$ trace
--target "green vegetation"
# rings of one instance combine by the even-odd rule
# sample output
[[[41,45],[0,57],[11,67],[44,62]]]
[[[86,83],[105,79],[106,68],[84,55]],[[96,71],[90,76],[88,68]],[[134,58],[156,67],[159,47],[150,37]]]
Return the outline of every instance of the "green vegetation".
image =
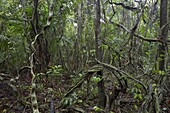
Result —
[[[170,40],[169,29],[170,3],[168,0],[1,0],[0,3],[0,113],[62,113],[170,113],[170,52],[169,48]]]

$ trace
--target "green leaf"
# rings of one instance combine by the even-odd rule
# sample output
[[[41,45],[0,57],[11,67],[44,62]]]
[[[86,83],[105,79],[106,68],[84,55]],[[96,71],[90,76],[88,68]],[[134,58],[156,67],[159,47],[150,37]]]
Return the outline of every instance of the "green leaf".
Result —
[[[149,52],[145,52],[147,56],[148,54],[149,56]]]
[[[141,85],[138,83],[136,84],[137,88],[141,88]]]
[[[135,107],[133,108],[138,109],[138,106],[136,105],[133,106]]]
[[[159,74],[161,75],[165,75],[165,71],[161,71],[160,69]]]
[[[138,96],[138,94],[135,93],[134,96],[135,100]]]
[[[101,78],[94,76],[94,78],[93,76],[91,80],[95,82],[100,82],[101,80]]]
[[[138,94],[138,98],[142,100],[142,94]]]
[[[155,87],[156,85],[157,84],[152,84],[152,87]]]
[[[100,111],[102,109],[97,106],[95,106],[92,108],[96,111]]]

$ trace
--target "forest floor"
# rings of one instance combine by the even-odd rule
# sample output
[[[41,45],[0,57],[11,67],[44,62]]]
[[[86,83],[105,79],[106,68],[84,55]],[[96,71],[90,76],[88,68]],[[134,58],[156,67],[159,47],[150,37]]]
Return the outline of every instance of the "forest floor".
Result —
[[[42,74],[37,77],[36,81],[37,89],[36,91],[39,108],[40,112],[43,113],[53,113],[52,111],[56,110],[56,113],[96,113],[98,108],[96,107],[97,103],[97,99],[98,99],[96,91],[93,90],[93,92],[89,91],[86,90],[86,85],[83,85],[75,90],[70,97],[64,98],[64,96],[71,87],[73,87],[74,83],[74,82],[79,80],[79,78],[72,78],[62,75],[64,76],[50,76],[44,75]],[[25,72],[16,80],[14,80],[10,78],[12,76],[6,77],[9,75],[5,74],[5,79],[1,78],[0,79],[0,113],[30,113],[32,112],[31,105],[30,93],[31,89],[31,77],[29,73]],[[112,108],[110,113],[136,113],[138,110],[138,106],[142,106],[143,100],[139,101],[135,99],[129,94],[125,93],[120,93],[118,99],[114,101],[115,103]],[[168,109],[163,113],[170,113],[170,111],[166,103],[162,102],[162,106],[160,106]],[[95,83],[91,83],[93,87],[97,87]],[[124,100],[121,99],[123,98]]]

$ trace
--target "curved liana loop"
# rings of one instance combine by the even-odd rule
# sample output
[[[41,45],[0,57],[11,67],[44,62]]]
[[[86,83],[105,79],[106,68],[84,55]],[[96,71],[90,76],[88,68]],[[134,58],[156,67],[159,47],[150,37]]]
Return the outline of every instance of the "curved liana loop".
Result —
[[[31,44],[31,47],[33,51],[29,58],[31,73],[32,77],[31,86],[31,101],[32,109],[33,113],[40,113],[38,107],[38,105],[36,93],[36,85],[35,80],[36,82],[35,78],[36,76],[34,70],[34,64],[33,60],[36,50],[34,46],[34,45],[36,42],[38,37],[42,35],[43,35],[44,31],[50,26],[53,14],[53,0],[51,0],[51,2],[49,8],[49,14],[46,25],[45,25],[39,34],[37,34]]]

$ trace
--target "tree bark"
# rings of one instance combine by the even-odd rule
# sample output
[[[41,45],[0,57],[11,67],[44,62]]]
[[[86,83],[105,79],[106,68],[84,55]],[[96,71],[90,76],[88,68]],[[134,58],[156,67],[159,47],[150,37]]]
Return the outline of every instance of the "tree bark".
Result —
[[[81,56],[81,52],[79,51],[81,51],[81,47],[83,44],[82,36],[83,26],[83,2],[79,2],[81,3],[78,3],[77,8],[75,10],[76,15],[75,13],[75,15],[77,23],[77,29],[76,27],[77,31],[77,36],[75,42],[75,48],[74,46],[75,50],[74,52],[75,56],[74,58],[75,64],[75,68],[74,66],[75,70],[77,70],[82,67],[83,63],[82,65],[83,60]]]
[[[102,61],[102,55],[103,57],[102,48],[101,50],[100,46],[102,43],[101,34],[100,21],[101,15],[100,4],[100,0],[95,0],[95,12],[96,10],[95,19],[95,33],[96,49],[96,58],[100,61]],[[105,108],[106,102],[106,98],[104,84],[103,76],[102,71],[98,71],[100,72],[97,72],[97,74],[101,79],[102,80],[98,82],[98,95],[99,99],[98,102],[98,106],[102,108]]]
[[[42,71],[44,72],[47,68],[50,60],[50,56],[48,50],[48,42],[46,38],[42,35],[38,37],[35,45],[36,51],[34,58],[35,70],[36,72],[40,72]],[[39,26],[39,15],[38,8],[39,0],[34,0],[34,11],[32,17],[32,27],[35,34],[34,38],[37,34],[39,34],[41,30]]]
[[[167,8],[168,0],[161,0],[160,9],[160,30],[161,28],[160,38],[162,38],[162,40],[167,40],[168,34],[168,27],[167,23],[168,25],[168,21]],[[160,44],[159,45],[159,59],[160,57],[159,66],[159,70],[160,70],[164,71],[166,68],[166,62],[165,58],[167,53],[167,44],[163,42]]]

